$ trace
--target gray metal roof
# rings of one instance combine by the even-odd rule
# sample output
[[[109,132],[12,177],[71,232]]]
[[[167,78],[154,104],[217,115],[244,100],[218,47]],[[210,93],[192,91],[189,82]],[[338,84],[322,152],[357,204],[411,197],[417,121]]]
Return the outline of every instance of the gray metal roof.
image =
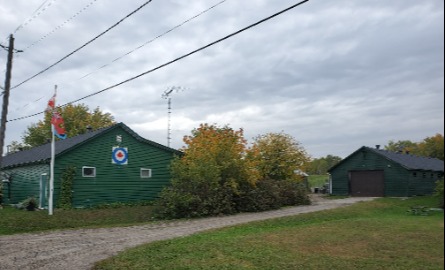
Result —
[[[4,168],[42,162],[43,163],[49,161],[51,157],[51,143],[50,143],[30,149],[9,154],[3,157],[2,168]],[[57,155],[81,143],[102,133],[107,130],[112,128],[112,126],[83,134],[63,140],[56,141],[55,154]]]
[[[91,139],[117,127],[121,127],[138,140],[158,148],[178,154],[181,154],[181,152],[154,142],[147,140],[141,137],[127,126],[123,122],[112,126],[100,129],[63,140],[56,141],[55,154],[57,155],[69,150],[74,147],[90,140]],[[3,157],[2,168],[15,167],[26,165],[28,164],[45,163],[49,162],[51,157],[51,143],[50,143],[27,150],[9,154]]]
[[[374,148],[366,147],[365,148],[380,155],[401,165],[407,169],[412,170],[440,171],[443,172],[444,170],[444,161],[435,158],[423,157],[404,153],[400,153],[383,150],[378,149]]]
[[[387,159],[397,163],[403,167],[408,170],[420,170],[427,171],[444,172],[444,161],[434,158],[424,157],[412,155],[410,154],[393,152],[374,148],[364,146],[359,149],[328,170],[330,172],[334,170],[339,166],[345,161],[357,153],[364,150],[373,152]]]

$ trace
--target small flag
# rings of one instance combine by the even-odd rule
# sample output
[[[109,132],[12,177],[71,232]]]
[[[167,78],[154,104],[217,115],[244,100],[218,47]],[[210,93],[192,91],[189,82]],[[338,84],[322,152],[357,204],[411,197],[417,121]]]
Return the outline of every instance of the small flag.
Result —
[[[54,111],[53,114],[51,121],[52,126],[53,124],[53,129],[54,135],[61,139],[66,139],[67,137],[66,132],[64,126],[64,121],[62,117],[58,112]]]
[[[56,94],[55,92],[53,96],[48,102],[48,103],[47,107],[46,112],[52,112],[54,110],[56,101]]]

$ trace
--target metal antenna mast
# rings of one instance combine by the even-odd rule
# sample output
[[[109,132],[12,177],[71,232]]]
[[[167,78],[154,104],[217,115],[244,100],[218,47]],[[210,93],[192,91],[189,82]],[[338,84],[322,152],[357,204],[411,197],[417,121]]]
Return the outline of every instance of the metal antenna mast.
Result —
[[[174,86],[166,89],[162,97],[163,98],[168,100],[168,128],[167,137],[168,147],[170,147],[171,143],[171,125],[172,101],[171,96],[174,91],[178,92],[179,91],[184,89],[182,87],[178,87]]]

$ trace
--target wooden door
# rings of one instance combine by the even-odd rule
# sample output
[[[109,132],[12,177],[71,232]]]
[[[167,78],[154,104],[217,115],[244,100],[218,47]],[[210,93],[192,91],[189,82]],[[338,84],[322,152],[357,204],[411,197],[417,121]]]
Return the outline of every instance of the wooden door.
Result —
[[[384,197],[385,194],[384,189],[384,171],[351,171],[350,174],[350,191],[352,196],[359,197]]]

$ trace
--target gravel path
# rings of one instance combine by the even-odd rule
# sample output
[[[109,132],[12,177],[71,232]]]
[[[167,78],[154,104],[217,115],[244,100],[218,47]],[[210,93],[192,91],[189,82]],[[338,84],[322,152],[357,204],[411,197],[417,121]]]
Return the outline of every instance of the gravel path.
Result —
[[[95,262],[112,256],[123,250],[146,243],[185,236],[200,232],[249,222],[295,215],[347,206],[357,202],[373,200],[373,198],[350,198],[338,200],[326,200],[314,195],[313,205],[287,208],[280,210],[257,213],[239,214],[239,215],[174,222],[163,224],[151,224],[139,226],[99,229],[85,229],[47,232],[43,233],[24,234],[9,236],[0,236],[0,270],[24,269],[67,270],[74,270],[91,269]]]

